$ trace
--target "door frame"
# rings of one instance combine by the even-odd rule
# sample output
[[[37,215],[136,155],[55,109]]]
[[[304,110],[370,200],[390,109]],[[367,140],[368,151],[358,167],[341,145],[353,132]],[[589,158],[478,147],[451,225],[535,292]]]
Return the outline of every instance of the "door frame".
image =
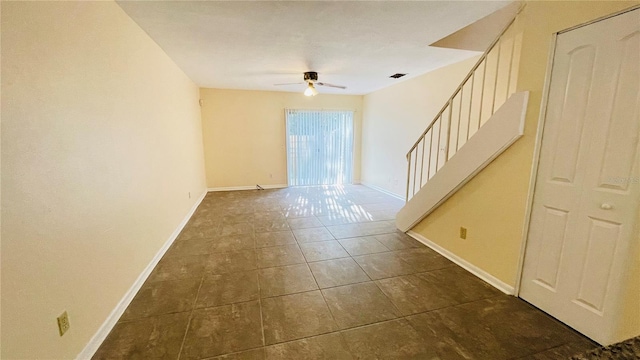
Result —
[[[551,39],[549,47],[546,71],[538,120],[533,158],[531,169],[526,205],[520,253],[517,270],[514,296],[520,297],[520,293],[526,253],[526,248],[529,234],[534,195],[538,172],[542,142],[544,135],[544,131],[549,95],[551,84],[551,78],[554,62],[555,53],[558,35],[604,20],[632,11],[640,9],[640,5],[635,5],[629,8],[597,18],[588,21],[556,32],[551,35]]]

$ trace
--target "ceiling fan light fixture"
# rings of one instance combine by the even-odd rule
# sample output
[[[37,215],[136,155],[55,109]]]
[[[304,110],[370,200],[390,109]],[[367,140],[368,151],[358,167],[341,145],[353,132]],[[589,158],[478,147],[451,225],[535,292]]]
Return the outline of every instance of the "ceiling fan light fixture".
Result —
[[[318,92],[315,88],[312,82],[309,82],[308,85],[307,89],[305,89],[304,94],[306,96],[314,96],[318,94]]]

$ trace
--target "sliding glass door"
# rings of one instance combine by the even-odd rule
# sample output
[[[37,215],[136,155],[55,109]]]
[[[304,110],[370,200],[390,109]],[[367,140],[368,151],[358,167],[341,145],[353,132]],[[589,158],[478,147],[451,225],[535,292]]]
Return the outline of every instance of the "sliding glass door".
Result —
[[[305,110],[298,110],[286,109],[286,126],[288,181],[289,186],[306,185],[337,184],[347,184],[352,182],[353,178],[353,111]]]

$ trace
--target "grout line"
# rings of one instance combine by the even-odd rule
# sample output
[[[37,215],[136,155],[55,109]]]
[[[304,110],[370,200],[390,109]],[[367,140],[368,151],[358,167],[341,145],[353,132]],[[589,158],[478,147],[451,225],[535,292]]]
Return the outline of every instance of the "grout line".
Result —
[[[397,318],[402,318],[404,317],[404,313],[400,309],[393,300],[393,299],[388,296],[385,291],[381,288],[379,284],[378,285],[379,280],[375,280],[371,282],[373,282],[381,293],[386,297],[388,301],[392,304],[393,308],[397,311]]]
[[[259,270],[256,270],[256,273],[258,285],[258,298],[260,313],[260,321],[261,329],[262,343],[263,347],[266,346],[266,342],[264,328],[264,318],[263,313],[262,298],[260,280],[260,275]]]
[[[253,241],[254,246],[252,250],[254,251],[256,263],[256,267],[255,271],[257,280],[258,288],[258,301],[260,316],[261,339],[263,348],[266,346],[266,341],[264,329],[264,318],[263,313],[262,298],[260,278],[260,273],[261,269],[258,266],[258,251],[257,244],[255,240],[255,231],[254,234],[254,243]],[[264,356],[264,349],[263,354]]]
[[[354,263],[355,262],[356,264],[369,279],[370,281],[374,281],[371,277],[365,270],[356,260],[353,256],[350,256],[350,257]]]
[[[192,310],[186,310],[184,311],[172,311],[164,313],[158,314],[148,315],[131,319],[118,319],[117,324],[122,324],[135,322],[145,320],[150,318],[162,316],[167,315],[177,314],[190,312]]]
[[[310,267],[308,262],[307,261],[306,265],[310,273],[311,273],[315,283],[321,295],[326,308],[331,316],[333,323],[337,332],[341,329],[340,328],[336,320],[335,316],[328,305],[328,303],[324,294],[317,281],[313,272]]]
[[[313,278],[317,288],[315,289],[321,291],[321,289],[313,272],[310,267],[308,263],[305,263],[306,266],[310,273],[311,273],[312,277]],[[313,291],[315,291],[314,289]]]
[[[204,282],[205,274],[203,274],[202,278],[201,278],[199,287],[196,293],[193,304],[193,307],[189,316],[189,317],[185,331],[178,354],[177,360],[179,360],[182,355],[183,350],[186,339],[189,332],[189,329],[193,318],[193,314],[196,309],[196,306],[200,291]]]
[[[341,334],[347,331],[355,330],[384,323],[402,320],[407,320],[403,317],[397,317],[397,318],[378,321],[371,323],[365,324],[343,329],[340,329],[332,331],[303,337],[274,343],[264,347],[286,344],[308,339],[325,335],[334,334]],[[344,347],[350,352],[350,348],[347,346]],[[227,355],[232,353],[224,354],[222,355]],[[243,350],[242,352],[248,350]]]
[[[491,296],[490,296],[463,302],[457,303],[436,308],[418,312],[409,314],[408,315],[404,315],[401,317],[406,319],[406,318],[418,315],[423,314],[434,312],[457,307],[459,306],[466,305],[477,302],[495,298],[498,297],[504,296],[506,294],[496,294]]]
[[[376,286],[379,290],[389,301],[392,305],[397,311],[398,317],[399,319],[402,315],[402,313],[400,310],[389,296],[382,290],[378,284],[378,281],[382,279],[373,280],[371,277],[357,261],[351,256],[351,258],[357,265],[365,274]]]

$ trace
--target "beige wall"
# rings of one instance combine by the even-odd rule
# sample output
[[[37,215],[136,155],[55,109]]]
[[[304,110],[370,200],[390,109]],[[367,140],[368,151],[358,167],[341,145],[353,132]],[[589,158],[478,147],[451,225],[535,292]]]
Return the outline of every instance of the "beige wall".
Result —
[[[205,188],[198,89],[150,38],[113,2],[2,2],[2,9],[2,268],[2,359],[33,358],[67,359],[75,357],[84,347],[183,219]],[[56,317],[65,310],[69,313],[71,328],[62,338],[58,335]]]
[[[550,42],[552,33],[629,7],[639,2],[590,2],[528,2],[515,24],[515,31],[520,32],[523,40],[517,86],[517,91],[530,91],[529,105],[526,117],[525,135],[428,217],[413,229],[417,232],[508,284],[514,286],[516,282],[520,252],[523,241],[523,231],[532,160]],[[468,227],[468,238],[464,241],[458,237],[459,226]],[[631,281],[640,282],[640,275],[635,273],[630,276]],[[632,311],[637,315],[640,311],[635,305]]]
[[[480,56],[475,56],[467,60],[435,70],[426,74],[369,94],[364,97],[362,144],[362,182],[376,186],[403,197],[405,197],[407,164],[406,153],[433,119],[476,62]]]
[[[354,181],[360,181],[360,141],[362,110],[362,96],[333,95],[321,94],[314,97],[307,97],[302,94],[302,90],[298,93],[273,92],[268,91],[226,90],[202,88],[199,93],[203,101],[202,115],[207,184],[211,188],[264,185],[287,185],[287,175],[284,109],[318,109],[355,110],[354,117],[355,142],[354,147]]]

